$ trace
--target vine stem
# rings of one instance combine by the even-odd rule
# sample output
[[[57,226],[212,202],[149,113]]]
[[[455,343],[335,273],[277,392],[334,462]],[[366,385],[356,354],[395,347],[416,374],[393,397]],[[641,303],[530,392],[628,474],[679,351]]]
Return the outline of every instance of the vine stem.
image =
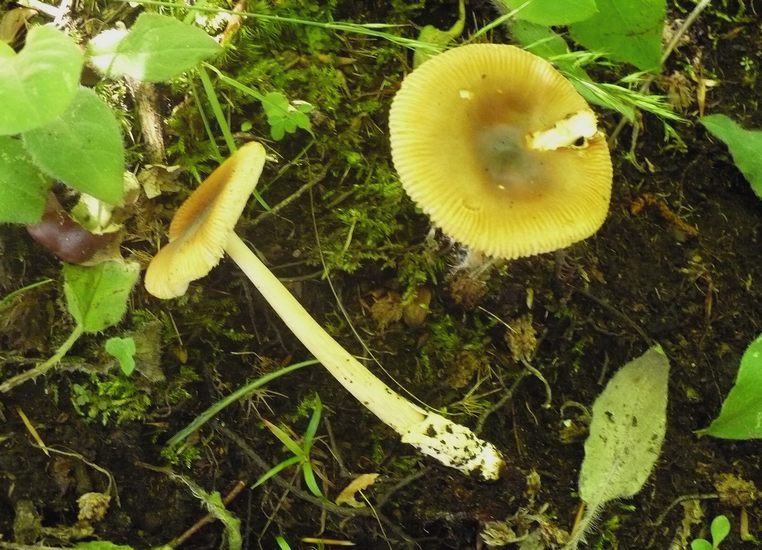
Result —
[[[68,352],[74,344],[84,333],[84,329],[81,324],[77,324],[67,339],[62,343],[53,356],[33,368],[14,376],[0,384],[0,393],[6,393],[15,387],[27,381],[35,378],[46,373],[54,367]]]

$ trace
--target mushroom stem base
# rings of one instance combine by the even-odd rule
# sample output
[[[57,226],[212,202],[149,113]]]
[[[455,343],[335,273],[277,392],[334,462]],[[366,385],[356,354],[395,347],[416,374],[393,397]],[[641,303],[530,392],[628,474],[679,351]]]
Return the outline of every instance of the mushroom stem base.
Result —
[[[478,472],[485,480],[497,480],[505,460],[495,446],[480,439],[469,429],[411,403],[377,378],[329,335],[312,317],[262,262],[236,234],[232,233],[227,242],[226,251],[233,260],[244,272],[283,321],[303,344],[350,393],[380,419],[402,436],[402,441],[410,444],[444,464],[468,473]]]

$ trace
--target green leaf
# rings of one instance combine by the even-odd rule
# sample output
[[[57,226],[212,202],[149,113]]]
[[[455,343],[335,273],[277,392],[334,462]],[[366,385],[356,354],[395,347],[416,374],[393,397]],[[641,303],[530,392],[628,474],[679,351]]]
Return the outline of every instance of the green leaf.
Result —
[[[425,61],[442,51],[451,42],[459,37],[462,33],[464,29],[466,18],[465,4],[463,0],[459,0],[458,7],[458,19],[449,29],[443,30],[431,25],[427,25],[421,29],[417,39],[418,41],[427,43],[427,47],[417,47],[414,52],[413,63],[414,68],[419,66]]]
[[[4,42],[0,41],[0,122],[0,134],[14,134],[24,132],[51,122],[64,112],[76,94],[84,61],[84,55],[71,38],[54,28],[45,26],[35,26],[30,29],[27,35],[25,47],[17,54]]]
[[[88,45],[91,62],[102,72],[110,77],[129,76],[139,80],[151,82],[171,80],[194,66],[199,62],[217,54],[222,48],[214,39],[200,29],[168,16],[144,12],[137,19],[129,31],[112,30],[106,31],[93,38]]]
[[[50,180],[38,170],[25,150],[20,140],[5,136],[0,136],[0,223],[8,222],[29,224],[38,222],[42,216],[47,194],[51,184]]]
[[[119,204],[122,198],[125,155],[119,124],[108,106],[89,88],[80,88],[74,100],[66,111],[52,123],[24,134],[24,144],[37,165],[51,176],[62,181],[76,190],[89,194],[109,204]]]
[[[566,59],[553,59],[568,54],[569,50],[565,39],[548,27],[525,21],[515,21],[511,22],[510,29],[511,36],[528,51],[553,62],[559,69],[567,73],[572,74],[581,79],[590,80],[585,70]]]
[[[307,115],[313,108],[311,104],[304,102],[298,102],[290,103],[286,97],[280,92],[270,92],[260,99],[271,129],[271,137],[276,140],[280,140],[284,137],[286,133],[293,133],[299,128],[303,129],[309,132],[311,131],[310,119]]]
[[[659,456],[666,428],[666,414],[669,362],[660,347],[655,346],[638,358],[628,363],[615,374],[594,403],[590,433],[585,443],[585,455],[580,474],[579,485],[581,497],[591,508],[616,498],[630,497],[640,491]]]
[[[732,119],[722,114],[716,114],[703,117],[699,120],[711,134],[725,143],[728,147],[738,168],[749,182],[757,196],[762,198],[762,130],[745,130]]]
[[[691,550],[714,550],[713,545],[708,541],[704,539],[696,539],[691,542]]]
[[[65,264],[63,269],[64,279],[64,290],[68,310],[85,332],[98,332],[116,324],[122,319],[126,311],[129,295],[138,278],[140,267],[136,262],[128,262],[121,260],[112,260],[89,267]]]
[[[547,26],[564,25],[588,19],[597,12],[596,0],[534,0],[522,8],[516,15],[516,19]],[[498,0],[510,10],[519,9],[527,0]]]
[[[116,358],[123,373],[128,376],[131,375],[135,368],[135,363],[136,345],[134,339],[131,337],[124,338],[120,337],[113,337],[106,340],[105,347],[106,352]]]
[[[570,25],[569,29],[573,39],[590,50],[603,52],[613,60],[631,63],[640,69],[646,71],[659,69],[661,63],[662,35],[666,10],[666,0],[597,0],[598,13],[588,19]]]
[[[723,402],[719,416],[705,429],[698,433],[714,436],[718,438],[740,440],[762,438],[762,334],[749,345],[741,360],[735,384]]]
[[[719,515],[713,519],[710,527],[710,531],[712,536],[712,541],[715,548],[719,547],[720,545],[730,533],[730,520],[724,515]]]

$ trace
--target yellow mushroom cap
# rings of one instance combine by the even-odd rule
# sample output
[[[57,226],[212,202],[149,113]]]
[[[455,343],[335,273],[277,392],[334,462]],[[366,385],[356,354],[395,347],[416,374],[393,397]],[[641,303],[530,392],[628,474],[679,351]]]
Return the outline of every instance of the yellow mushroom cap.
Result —
[[[173,298],[185,294],[190,282],[206,275],[222,259],[227,241],[259,180],[265,161],[265,149],[259,142],[250,142],[243,146],[207,177],[179,208],[172,220],[169,230],[169,243],[158,252],[149,265],[145,275],[145,288],[150,294],[163,299]]]
[[[453,48],[427,61],[407,76],[392,103],[389,122],[393,162],[407,193],[444,233],[472,249],[494,257],[510,259],[559,249],[592,235],[602,224],[607,214],[611,190],[612,168],[605,136],[597,129],[595,115],[570,83],[544,59],[510,45],[475,44]]]

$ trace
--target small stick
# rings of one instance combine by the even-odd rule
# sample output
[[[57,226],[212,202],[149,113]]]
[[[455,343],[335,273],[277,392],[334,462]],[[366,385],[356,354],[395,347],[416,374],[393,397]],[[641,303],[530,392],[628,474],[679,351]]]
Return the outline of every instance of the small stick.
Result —
[[[22,421],[29,432],[42,451],[50,458],[50,454],[47,447],[36,429],[29,419],[23,411],[20,406],[16,405],[15,408]]]
[[[217,520],[211,513],[208,513],[201,518],[193,525],[183,533],[168,543],[167,546],[175,548],[186,542],[197,532],[206,525]],[[238,480],[230,491],[225,496],[222,500],[223,504],[226,506],[238,496],[246,486],[245,482]]]

